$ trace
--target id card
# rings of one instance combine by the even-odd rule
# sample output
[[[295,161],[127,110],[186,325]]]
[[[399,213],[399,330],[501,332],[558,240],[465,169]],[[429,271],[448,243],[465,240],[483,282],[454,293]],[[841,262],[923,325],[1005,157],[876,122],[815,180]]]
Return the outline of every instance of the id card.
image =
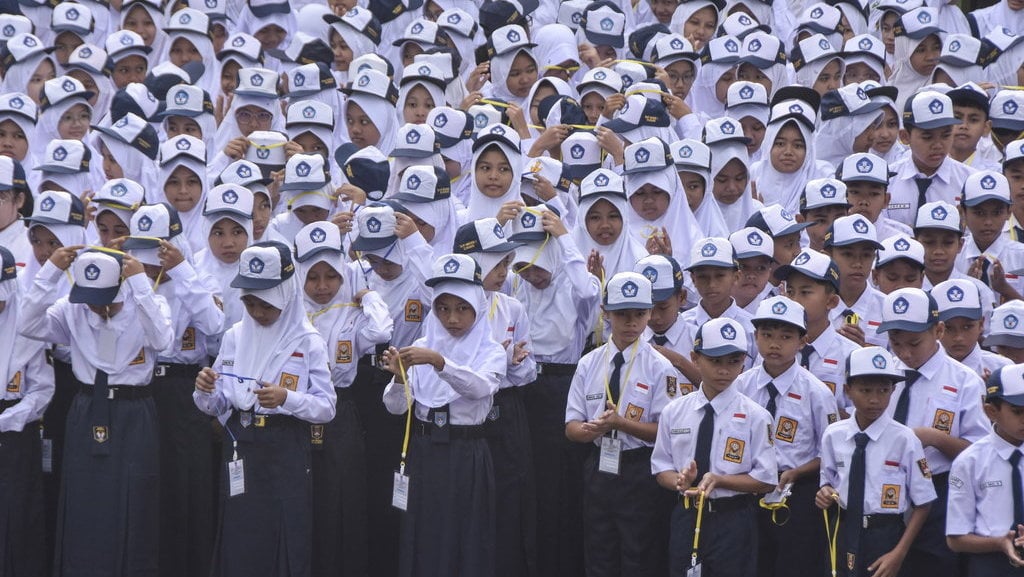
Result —
[[[394,474],[394,483],[392,501],[392,506],[402,511],[407,511],[409,486],[409,476],[397,471]]]
[[[702,563],[697,563],[691,567],[687,574],[687,577],[701,577],[702,571]]]
[[[599,471],[615,475],[618,475],[620,471],[620,462],[622,447],[621,440],[613,436],[606,436],[601,439],[599,466]]]
[[[237,496],[245,493],[244,463],[242,459],[237,459],[228,462],[229,484],[229,496]]]
[[[783,503],[792,493],[792,483],[789,483],[780,490],[777,489],[766,495],[765,494],[764,500],[765,504],[774,504]]]

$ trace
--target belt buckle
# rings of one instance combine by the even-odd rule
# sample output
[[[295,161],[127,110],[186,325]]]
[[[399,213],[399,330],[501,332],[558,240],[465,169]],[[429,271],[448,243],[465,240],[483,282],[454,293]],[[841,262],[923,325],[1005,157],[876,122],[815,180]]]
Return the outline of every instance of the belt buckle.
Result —
[[[540,375],[544,374],[544,363],[536,363],[536,375]]]
[[[258,414],[254,415],[253,422],[254,426],[262,428],[266,426],[267,421],[266,419],[266,415]]]
[[[110,400],[115,400],[116,398],[116,388],[114,387],[108,387],[108,392],[107,399]]]
[[[870,520],[868,515],[864,515],[862,518],[862,525],[863,529],[868,529],[870,524]]]
[[[707,511],[710,513],[715,513],[716,511],[715,504],[715,500],[708,498],[707,500],[706,498],[707,507]]]
[[[166,376],[167,372],[167,366],[158,364],[155,369],[154,375],[157,377],[162,377]]]

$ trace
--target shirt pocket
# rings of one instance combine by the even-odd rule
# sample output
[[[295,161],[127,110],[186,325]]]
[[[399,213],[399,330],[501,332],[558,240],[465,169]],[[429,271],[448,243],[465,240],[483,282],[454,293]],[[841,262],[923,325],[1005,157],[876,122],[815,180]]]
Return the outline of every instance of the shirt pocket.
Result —
[[[879,510],[885,513],[895,513],[903,510],[903,504],[906,498],[905,493],[906,489],[907,473],[898,459],[887,459],[883,464],[879,473],[881,487],[877,496]]]
[[[308,387],[308,367],[304,354],[296,352],[289,357],[282,368],[277,380],[276,384],[291,391],[305,392]]]
[[[749,429],[750,423],[744,418],[742,422],[730,422],[723,425],[719,432],[716,446],[712,455],[712,468],[718,470],[722,474],[730,475],[748,473],[751,469],[751,441]]]
[[[959,436],[959,419],[957,415],[958,393],[950,390],[951,386],[944,386],[937,394],[929,396],[925,416],[925,425],[952,436]]]

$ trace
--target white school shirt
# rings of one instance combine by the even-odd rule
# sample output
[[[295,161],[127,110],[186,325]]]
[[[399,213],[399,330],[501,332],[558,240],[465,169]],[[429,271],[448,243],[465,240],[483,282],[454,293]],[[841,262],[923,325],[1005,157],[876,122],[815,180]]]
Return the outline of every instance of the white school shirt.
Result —
[[[1009,459],[1013,452],[1022,449],[1011,444],[994,432],[967,447],[953,462],[949,478],[949,492],[947,510],[946,534],[951,536],[972,534],[988,537],[1004,537],[1013,525],[1014,517],[1013,505],[1012,468]],[[1017,466],[1024,472],[1024,459]]]
[[[990,374],[995,372],[998,368],[1013,364],[1011,360],[993,352],[984,350],[976,343],[971,352],[963,359],[960,362],[978,374],[983,380],[987,379],[986,374],[986,370]]]
[[[674,323],[661,335],[668,339],[664,346],[689,360],[692,346],[686,323],[681,321],[683,313],[679,313]],[[676,369],[677,382],[675,387],[667,389],[668,396],[670,400],[678,396],[685,395],[693,392],[694,387],[682,373]],[[648,326],[640,338],[653,345],[655,334]]]
[[[921,375],[911,389],[909,407],[906,425],[911,428],[922,427],[931,427],[971,442],[979,440],[991,431],[991,424],[982,409],[982,398],[985,392],[984,382],[973,370],[954,360],[939,346],[937,352],[918,369]],[[925,447],[924,451],[933,472],[938,474],[950,471],[952,460],[934,447]],[[897,383],[885,414],[892,417],[901,394],[906,385],[903,381]],[[898,361],[899,369],[910,370],[906,365]]]
[[[584,356],[580,361],[570,387],[565,414],[565,422],[577,421],[586,422],[599,417],[606,409],[607,394],[606,387],[613,369],[613,356],[620,351],[623,355],[624,363],[620,370],[620,392],[618,402],[618,414],[629,420],[641,423],[656,423],[669,400],[667,390],[676,378],[676,371],[666,359],[641,338],[621,352],[612,340]],[[654,444],[620,431],[616,434],[622,442],[623,450],[649,447]],[[600,439],[595,439],[594,444],[600,444]]]
[[[897,235],[901,234],[911,238],[915,237],[913,229],[908,225],[890,218],[881,214],[875,223],[877,239],[882,240]]]
[[[882,318],[882,307],[886,295],[867,283],[865,289],[856,302],[849,306],[840,298],[839,305],[829,312],[829,317],[832,327],[838,330],[847,324],[843,313],[847,308],[853,311],[859,316],[859,327],[864,331],[866,343],[888,348],[888,334],[878,332],[878,328],[881,324]]]
[[[722,314],[715,318],[729,318],[735,320],[743,326],[747,337],[748,349],[748,356],[744,362],[744,369],[751,368],[757,352],[754,337],[754,328],[751,321],[753,315],[737,305],[735,299],[731,299],[731,304]],[[700,327],[705,323],[713,318],[704,308],[699,300],[697,305],[683,312],[681,320],[686,324],[688,341],[682,350],[693,350],[693,342]]]
[[[937,497],[931,478],[931,472],[920,441],[911,429],[894,421],[888,414],[884,414],[863,431],[870,439],[865,449],[865,477],[863,514],[902,514],[912,506],[920,506],[934,501]],[[839,493],[841,506],[848,509],[849,479],[853,454],[856,448],[854,436],[861,431],[854,417],[832,424],[826,429],[822,442],[820,485],[830,485]]]
[[[890,170],[896,173],[889,181],[888,191],[892,197],[886,211],[886,216],[911,227],[914,225],[918,208],[918,190],[915,177],[923,176],[914,163],[909,148],[901,159],[890,165]],[[975,172],[975,170],[947,156],[932,177],[932,182],[926,192],[926,197],[929,202],[942,200],[955,206],[959,204],[963,185],[967,177]]]
[[[662,472],[686,470],[695,458],[698,432],[706,410],[713,409],[715,413],[714,434],[711,445],[710,462],[711,472],[724,475],[747,474],[759,481],[774,485],[778,483],[778,467],[776,453],[772,445],[770,414],[762,407],[730,386],[709,402],[702,388],[691,394],[678,398],[667,405],[661,417],[651,461],[651,473],[656,475]],[[735,496],[745,493],[716,487],[708,496],[713,499]]]
[[[777,377],[770,377],[761,364],[743,373],[736,379],[731,387],[748,397],[762,407],[766,407],[770,398],[767,385],[772,382],[777,389],[775,420],[772,424],[772,431],[779,470],[783,471],[799,467],[820,456],[820,440],[828,425],[838,420],[838,410],[835,398],[830,390],[810,372],[796,363]]]
[[[11,252],[15,259],[16,264],[23,270],[29,261],[34,259],[34,254],[28,236],[28,229],[25,225],[25,221],[17,219],[4,229],[0,231],[0,245],[6,248]]]
[[[0,397],[5,401],[21,400],[17,405],[7,408],[0,416],[0,432],[23,431],[27,424],[41,419],[54,394],[55,380],[53,368],[46,360],[45,349],[40,349],[37,354],[33,355],[25,366],[18,368],[18,370],[0,393]],[[15,330],[12,326],[8,330]]]
[[[1019,293],[1024,294],[1024,277],[1019,275],[1024,273],[1024,243],[1015,242],[1003,235],[999,235],[996,239],[985,251],[981,251],[971,235],[964,237],[964,244],[955,261],[955,269],[966,276],[970,267],[982,254],[996,257],[1003,266],[1004,275],[1008,283]],[[988,273],[991,274],[991,265]]]
[[[814,350],[810,356],[808,370],[831,390],[836,400],[838,407],[850,413],[851,404],[845,394],[844,387],[846,383],[845,366],[850,354],[861,346],[828,327],[815,340],[810,343]]]
[[[336,388],[348,388],[353,382],[357,373],[359,360],[363,355],[375,353],[377,345],[389,342],[393,328],[393,322],[387,306],[375,291],[369,291],[363,295],[359,306],[343,307],[338,318],[330,326],[322,327],[318,325],[317,311],[313,311],[309,314],[312,323],[327,343],[329,359],[333,358],[333,362],[329,362],[332,385]]]
[[[219,335],[224,331],[225,315],[214,299],[216,290],[199,278],[191,264],[186,260],[165,273],[164,281],[157,287],[157,293],[166,299],[171,310],[174,341],[171,348],[160,353],[158,362],[206,366],[208,355],[206,344],[208,335]],[[213,280],[208,278],[209,284],[213,284]]]
[[[501,344],[509,340],[506,350],[508,365],[504,376],[501,381],[500,388],[523,386],[536,380],[537,366],[532,351],[532,343],[530,339],[530,322],[522,304],[515,298],[499,292],[488,292],[488,319],[495,342]],[[512,359],[516,343],[526,342],[525,349],[530,353],[520,364],[513,364]]]

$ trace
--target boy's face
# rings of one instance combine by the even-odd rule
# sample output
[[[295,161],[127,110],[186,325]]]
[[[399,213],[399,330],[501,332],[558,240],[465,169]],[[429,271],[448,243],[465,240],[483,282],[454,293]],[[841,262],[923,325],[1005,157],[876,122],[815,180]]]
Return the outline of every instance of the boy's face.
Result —
[[[953,138],[953,127],[949,126],[928,130],[918,128],[900,129],[900,139],[910,147],[912,159],[917,168],[923,172],[930,174],[939,168],[951,150]]]
[[[622,309],[624,310],[606,311],[605,313],[610,323],[612,336],[623,343],[631,343],[641,336],[648,324],[651,314],[650,309]]]
[[[1016,347],[1001,345],[994,347],[997,353],[1011,360],[1015,364],[1024,363],[1024,347]]]
[[[953,317],[944,322],[945,329],[941,342],[947,353],[957,361],[961,361],[971,352],[978,343],[982,330],[982,322],[964,317]]]
[[[767,370],[788,368],[793,362],[803,343],[799,329],[795,326],[778,323],[759,323],[755,330],[755,343]]]
[[[738,271],[729,268],[709,266],[701,266],[691,270],[691,277],[694,285],[699,295],[708,305],[719,306],[729,301],[734,287],[738,280]]]
[[[702,380],[702,385],[707,387],[716,394],[720,393],[727,389],[731,384],[744,370],[745,353],[739,352],[733,353],[719,357],[712,357],[706,356],[694,350],[691,354],[691,359],[700,373]]]
[[[953,149],[959,151],[974,151],[980,138],[989,132],[991,124],[983,110],[972,106],[966,106],[954,105],[954,116],[963,123],[954,128]]]
[[[886,185],[878,183],[856,181],[847,183],[847,201],[850,206],[848,210],[850,215],[860,214],[872,222],[877,222],[882,210],[890,203],[890,197]]]
[[[916,237],[925,249],[925,268],[927,272],[942,276],[947,274],[953,269],[956,257],[963,245],[963,240],[961,236],[953,231],[938,229],[917,229]]]
[[[735,298],[742,302],[749,302],[757,296],[764,288],[769,280],[773,269],[771,260],[764,256],[738,259],[739,269],[739,279],[732,293]]]
[[[791,234],[779,236],[774,239],[774,257],[777,263],[788,263],[795,259],[801,250],[800,241],[800,232]]]
[[[804,307],[808,325],[812,325],[823,320],[827,320],[829,310],[838,305],[838,295],[821,282],[799,273],[789,274],[786,282],[787,292],[786,296],[800,304]]]
[[[983,403],[985,413],[993,423],[998,434],[1008,441],[1014,443],[1020,443],[1024,438],[1024,406],[1013,405],[1006,402],[1002,402],[997,406],[991,403]]]
[[[889,378],[867,377],[852,377],[844,386],[845,393],[855,408],[857,413],[862,415],[872,422],[882,416],[887,408],[894,390],[894,385]]]
[[[648,327],[656,333],[663,334],[678,320],[679,311],[685,299],[685,291],[681,290],[667,299],[663,301],[655,303],[650,315],[648,323]]]
[[[1009,182],[1012,203],[1011,209],[1018,218],[1018,221],[1022,221],[1024,213],[1024,160],[1016,160],[1008,163],[1004,166],[1003,173]]]
[[[890,347],[895,355],[905,364],[912,369],[918,369],[934,355],[938,348],[938,341],[943,337],[943,324],[939,322],[927,330],[920,332],[913,332],[899,329],[889,330]]]
[[[824,238],[829,228],[836,219],[847,214],[847,207],[844,205],[832,205],[811,209],[797,216],[798,222],[810,222],[811,226],[805,229],[809,240],[809,247],[821,251],[824,245]]]
[[[876,252],[874,247],[865,243],[860,242],[850,245],[831,248],[831,255],[839,269],[841,284],[844,289],[848,287],[854,290],[862,290],[866,285],[867,277],[870,272]]]
[[[980,248],[987,247],[993,243],[1002,233],[1003,228],[1009,216],[1009,206],[1001,201],[992,199],[971,207],[963,207],[965,225]]]
[[[919,265],[904,258],[900,258],[872,271],[872,276],[876,285],[882,293],[888,294],[900,288],[921,288],[923,280],[923,271]]]

